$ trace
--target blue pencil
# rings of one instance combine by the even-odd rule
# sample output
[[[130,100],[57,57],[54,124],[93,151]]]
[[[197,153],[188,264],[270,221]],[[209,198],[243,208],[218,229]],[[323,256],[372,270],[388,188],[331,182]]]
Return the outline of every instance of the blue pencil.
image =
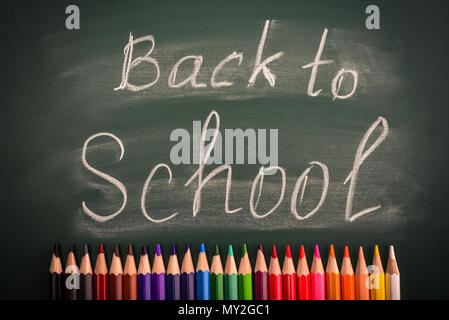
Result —
[[[167,280],[166,289],[166,296],[167,300],[181,300],[181,287],[180,272],[178,260],[177,258],[175,245],[173,242],[171,250],[171,253],[168,264],[167,269],[166,282]]]
[[[149,260],[146,246],[143,246],[138,269],[138,300],[151,300],[151,269]]]
[[[208,263],[205,250],[204,243],[201,243],[200,253],[198,259],[196,271],[196,300],[210,300],[210,272]]]

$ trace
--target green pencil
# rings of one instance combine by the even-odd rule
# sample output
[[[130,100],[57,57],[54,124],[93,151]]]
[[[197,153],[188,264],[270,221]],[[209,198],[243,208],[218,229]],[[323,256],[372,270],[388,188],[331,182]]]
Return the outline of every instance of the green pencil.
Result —
[[[253,300],[252,279],[252,270],[249,259],[246,244],[243,244],[241,259],[238,272],[238,294],[239,300]]]
[[[223,269],[219,251],[218,243],[215,248],[215,253],[212,260],[210,278],[210,286],[211,300],[224,300],[224,292],[223,273]]]
[[[225,267],[224,282],[224,300],[238,300],[238,291],[237,270],[233,253],[232,245],[229,245],[228,254]]]

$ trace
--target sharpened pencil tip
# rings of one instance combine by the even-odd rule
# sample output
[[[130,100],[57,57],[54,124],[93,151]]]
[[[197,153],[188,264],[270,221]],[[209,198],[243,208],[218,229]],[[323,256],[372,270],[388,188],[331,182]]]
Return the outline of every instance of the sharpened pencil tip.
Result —
[[[292,257],[291,252],[291,250],[290,245],[287,245],[286,248],[286,254],[285,254],[287,258],[291,258]]]
[[[349,254],[349,250],[348,246],[345,246],[344,253],[344,257],[350,258],[348,257],[350,257]]]
[[[393,259],[394,260],[396,260],[395,255],[394,249],[393,245],[390,245],[389,250],[389,257]]]
[[[216,243],[215,250],[215,255],[220,255],[219,249],[219,245],[217,244]]]
[[[60,257],[59,246],[58,242],[57,244],[56,242],[54,245],[53,253],[56,257]]]
[[[84,255],[88,254],[89,252],[89,247],[86,243],[84,246]]]
[[[232,245],[229,245],[228,250],[228,254],[229,256],[233,256],[233,250]]]
[[[305,250],[303,245],[301,245],[300,248],[300,253],[299,258],[301,259],[305,257]]]
[[[263,254],[263,248],[262,244],[259,244],[258,250],[260,250]]]
[[[161,248],[159,242],[156,246],[156,254],[157,256],[161,256]]]
[[[246,253],[247,255],[247,246],[245,242],[242,247],[242,252],[241,257],[243,257]]]
[[[315,257],[319,259],[321,258],[320,255],[318,244],[316,244],[315,247],[314,253]]]
[[[359,259],[361,258],[365,258],[364,257],[363,247],[361,245],[359,248]]]
[[[74,253],[74,246],[75,245],[71,244],[69,246],[69,253]]]
[[[333,244],[330,245],[329,257],[335,258],[335,254]]]
[[[171,255],[176,255],[176,248],[175,243],[172,243],[171,250]]]
[[[104,248],[103,244],[100,244],[99,247],[98,252],[99,254],[104,253]]]
[[[116,244],[114,249],[114,253],[118,258],[120,256],[119,249],[119,248],[118,244]]]
[[[204,243],[201,243],[200,248],[200,252],[205,252],[205,247]]]
[[[378,245],[375,245],[374,251],[374,255],[380,255]]]
[[[185,250],[186,253],[190,248],[190,247],[189,243],[186,243]]]
[[[147,248],[144,244],[144,246],[142,246],[142,249],[141,254],[143,255],[147,255],[147,253],[148,255]]]
[[[277,258],[277,253],[275,245],[273,245],[272,250],[272,256],[271,254],[272,258]]]
[[[128,249],[128,255],[133,255],[133,251],[132,244],[129,244]]]

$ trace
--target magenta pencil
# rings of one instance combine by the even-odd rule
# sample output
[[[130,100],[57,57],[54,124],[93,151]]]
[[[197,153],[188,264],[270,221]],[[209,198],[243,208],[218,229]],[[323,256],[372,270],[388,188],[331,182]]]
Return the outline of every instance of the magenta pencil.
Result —
[[[319,251],[318,245],[316,245],[310,273],[311,287],[311,296],[312,300],[325,300],[326,298],[325,274],[324,270]]]

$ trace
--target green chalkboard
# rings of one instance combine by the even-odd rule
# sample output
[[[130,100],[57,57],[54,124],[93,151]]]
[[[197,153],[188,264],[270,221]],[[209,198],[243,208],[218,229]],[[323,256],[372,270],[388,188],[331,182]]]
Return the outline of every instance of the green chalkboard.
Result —
[[[379,244],[385,264],[388,245],[394,244],[401,275],[403,299],[448,298],[449,226],[447,203],[449,176],[447,79],[448,69],[448,7],[445,1],[376,1],[380,20],[369,20],[374,11],[365,12],[370,2],[360,1],[259,1],[255,3],[234,1],[1,1],[1,16],[1,173],[0,196],[3,203],[0,228],[2,252],[10,258],[0,266],[4,279],[0,291],[0,298],[47,299],[47,273],[53,242],[60,242],[66,254],[69,243],[91,245],[92,261],[99,242],[104,242],[110,255],[114,243],[150,246],[152,255],[157,241],[166,249],[174,240],[180,249],[189,240],[196,256],[200,242],[205,242],[211,255],[214,243],[239,245],[247,241],[250,257],[254,260],[258,243],[278,245],[281,257],[286,244],[292,244],[295,263],[302,243],[311,259],[313,244],[320,243],[323,257],[333,242],[340,264],[344,245],[349,244],[354,265],[359,245],[363,245],[369,261],[375,244]],[[198,142],[207,117],[211,136],[216,135],[215,145],[208,135],[203,149]],[[72,10],[65,11],[70,4],[79,8],[79,26]],[[223,170],[200,187],[199,183],[215,170]],[[212,147],[208,163],[204,164],[206,148]],[[438,275],[439,281],[426,279],[425,274]],[[275,168],[260,172],[262,166]]]

